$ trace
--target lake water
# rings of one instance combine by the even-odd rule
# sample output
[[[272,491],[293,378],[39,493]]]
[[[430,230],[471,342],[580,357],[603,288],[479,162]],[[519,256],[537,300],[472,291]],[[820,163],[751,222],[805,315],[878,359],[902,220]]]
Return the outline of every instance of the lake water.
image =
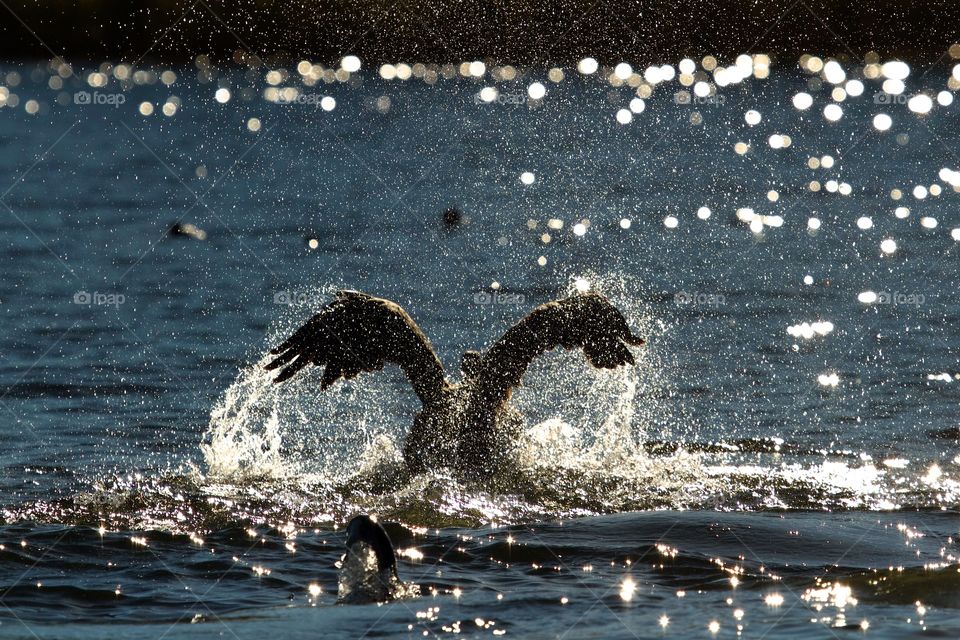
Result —
[[[364,68],[344,82],[316,82],[297,72],[185,66],[139,75],[17,64],[0,68],[1,210],[0,361],[0,637],[103,638],[255,637],[281,629],[289,637],[513,636],[524,637],[953,637],[960,635],[960,426],[960,278],[955,184],[960,185],[958,106],[947,103],[949,66],[913,69],[901,94],[886,93],[863,65],[817,74],[780,60],[765,78],[746,78],[699,99],[675,79],[657,84],[638,104],[637,89],[568,68],[558,83],[543,69],[521,70],[517,77],[387,80]],[[538,359],[514,399],[528,422],[515,477],[495,490],[459,482],[441,468],[399,486],[375,482],[391,468],[418,403],[397,369],[319,391],[319,369],[276,388],[260,368],[268,350],[344,286],[400,302],[430,337],[452,379],[464,348],[483,348],[536,305],[564,295],[580,284],[607,293],[647,341],[633,369],[592,371],[577,351]],[[343,523],[358,512],[377,513],[402,551],[399,574],[423,595],[383,605],[335,605]],[[176,220],[202,228],[205,240],[168,235]],[[461,210],[465,223],[449,229],[441,221],[450,206]],[[528,99],[531,82],[544,84],[543,99]],[[813,97],[807,110],[793,105],[800,91]]]

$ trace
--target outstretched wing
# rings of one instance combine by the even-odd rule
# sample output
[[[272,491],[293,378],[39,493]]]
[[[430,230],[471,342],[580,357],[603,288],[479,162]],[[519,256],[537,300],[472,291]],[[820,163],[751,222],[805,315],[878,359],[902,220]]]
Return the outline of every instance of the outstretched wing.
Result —
[[[265,366],[269,370],[284,367],[274,381],[283,383],[309,364],[325,367],[320,388],[325,389],[341,378],[350,379],[362,372],[381,370],[387,362],[399,365],[424,403],[436,398],[446,385],[443,368],[427,338],[413,320],[399,305],[387,300],[352,291],[338,291],[334,300],[270,353],[278,356]]]
[[[607,298],[596,292],[589,292],[541,305],[512,327],[476,362],[471,365],[481,386],[492,401],[503,401],[514,385],[518,386],[530,363],[539,355],[558,346],[568,349],[581,346],[587,359],[594,367],[611,369],[626,364],[634,364],[635,360],[627,345],[642,346],[646,341],[632,334],[624,317]]]

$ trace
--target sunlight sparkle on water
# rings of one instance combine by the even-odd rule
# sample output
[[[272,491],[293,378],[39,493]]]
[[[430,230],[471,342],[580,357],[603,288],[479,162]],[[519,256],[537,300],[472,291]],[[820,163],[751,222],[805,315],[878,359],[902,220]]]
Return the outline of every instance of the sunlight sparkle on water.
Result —
[[[823,114],[826,119],[831,122],[839,121],[843,116],[843,109],[837,104],[830,103],[824,107]]]
[[[899,60],[892,60],[882,65],[880,71],[885,78],[904,81],[910,74],[910,68],[908,64]]]
[[[361,60],[357,56],[349,55],[342,58],[340,67],[349,73],[354,73],[360,70],[361,66]]]
[[[591,57],[588,57],[581,60],[578,64],[578,71],[584,75],[590,75],[596,72],[598,68],[598,64],[597,60]]]
[[[826,583],[826,585],[815,588],[807,589],[801,596],[805,601],[834,606],[838,609],[844,609],[847,605],[856,606],[858,603],[857,599],[853,596],[852,589],[848,586],[838,583]]]
[[[835,60],[830,60],[825,64],[822,72],[824,77],[829,83],[837,85],[843,83],[846,79],[846,73],[840,63]]]
[[[923,478],[923,482],[929,485],[934,485],[941,477],[944,474],[938,464],[932,464],[928,469],[927,474]]]
[[[913,112],[921,115],[929,113],[933,105],[932,99],[927,94],[919,94],[912,97],[908,102],[908,108]]]
[[[486,72],[486,66],[484,62],[480,61],[472,61],[468,67],[470,76],[477,78],[484,76]]]
[[[625,62],[621,62],[615,66],[614,71],[614,75],[618,78],[622,80],[626,80],[633,74],[633,70],[630,64]]]
[[[622,600],[628,602],[632,600],[636,589],[636,585],[632,578],[627,577],[622,581],[619,593]]]
[[[834,373],[825,373],[818,375],[818,382],[821,386],[828,387],[837,387],[839,383],[839,378],[838,374]]]
[[[817,336],[825,336],[834,331],[834,323],[827,321],[817,321],[812,323],[800,323],[787,328],[788,334],[794,337],[800,337],[804,339],[809,340]]]
[[[401,556],[409,559],[414,561],[418,561],[423,560],[424,554],[420,550],[413,547],[397,550],[397,554]]]
[[[883,460],[884,465],[890,468],[898,469],[902,469],[906,468],[909,464],[909,460],[900,458],[891,458]]]
[[[809,93],[803,92],[795,94],[792,101],[795,108],[799,110],[805,110],[810,108],[813,103],[813,98]]]

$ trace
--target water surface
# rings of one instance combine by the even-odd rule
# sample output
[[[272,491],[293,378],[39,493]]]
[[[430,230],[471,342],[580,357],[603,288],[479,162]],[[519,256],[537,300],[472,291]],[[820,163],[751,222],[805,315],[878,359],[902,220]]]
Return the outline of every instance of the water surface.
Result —
[[[0,497],[0,632],[7,637],[250,637],[281,628],[294,637],[445,635],[545,637],[840,637],[854,632],[890,638],[958,635],[958,615],[958,284],[954,174],[959,167],[956,106],[937,103],[951,70],[914,68],[903,95],[887,94],[857,66],[845,69],[866,88],[837,102],[830,82],[782,60],[766,79],[748,78],[704,99],[683,100],[677,80],[659,84],[624,125],[635,90],[569,69],[558,84],[542,69],[522,70],[516,79],[385,80],[366,68],[343,83],[308,83],[290,66],[274,86],[264,70],[177,68],[169,88],[151,76],[90,87],[89,70],[55,84],[48,65],[4,66],[7,107],[0,109],[0,164],[11,185],[3,199],[0,303],[8,328],[0,338]],[[267,350],[344,286],[399,301],[427,332],[453,379],[463,349],[485,347],[535,305],[566,294],[580,281],[607,293],[648,341],[631,370],[596,373],[574,352],[539,359],[515,397],[529,425],[515,474],[494,488],[461,483],[443,469],[399,485],[388,480],[417,401],[396,369],[318,392],[319,370],[276,388],[259,368]],[[402,549],[401,575],[421,587],[422,597],[381,606],[334,605],[344,521],[359,511],[378,513]],[[124,96],[123,104],[76,104],[75,91]],[[205,230],[204,241],[168,236],[178,219]],[[923,89],[935,98],[928,114],[915,113],[906,100]],[[268,102],[270,88],[297,87],[291,105]],[[467,223],[450,230],[440,220],[454,205]],[[795,109],[794,94],[811,93],[813,107]],[[546,85],[543,100],[527,99],[533,81]],[[836,123],[823,116],[831,101],[843,107]],[[492,103],[477,96],[486,85],[500,88]],[[894,122],[887,132],[873,126],[879,112]]]

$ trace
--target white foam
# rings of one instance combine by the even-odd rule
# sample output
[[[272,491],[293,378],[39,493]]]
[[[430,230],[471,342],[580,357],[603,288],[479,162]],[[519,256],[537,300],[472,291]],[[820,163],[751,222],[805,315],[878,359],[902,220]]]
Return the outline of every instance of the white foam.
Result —
[[[282,385],[272,383],[277,371],[266,371],[263,367],[272,357],[267,356],[242,370],[211,412],[209,426],[201,445],[207,480],[236,483],[261,479],[343,480],[371,465],[386,469],[394,465],[399,454],[393,442],[407,426],[388,417],[404,413],[399,406],[416,400],[412,393],[407,397],[394,392],[390,376],[402,376],[398,369],[348,382],[339,382],[328,391],[320,391],[318,382],[322,369],[310,366]],[[291,327],[276,330],[276,335],[287,335]],[[274,336],[266,344],[274,344],[280,340]]]
[[[282,478],[290,471],[280,455],[281,438],[275,390],[270,374],[261,367],[267,360],[262,362],[243,370],[212,411],[208,431],[209,441],[201,444],[209,475],[218,479],[235,480],[259,477]]]

